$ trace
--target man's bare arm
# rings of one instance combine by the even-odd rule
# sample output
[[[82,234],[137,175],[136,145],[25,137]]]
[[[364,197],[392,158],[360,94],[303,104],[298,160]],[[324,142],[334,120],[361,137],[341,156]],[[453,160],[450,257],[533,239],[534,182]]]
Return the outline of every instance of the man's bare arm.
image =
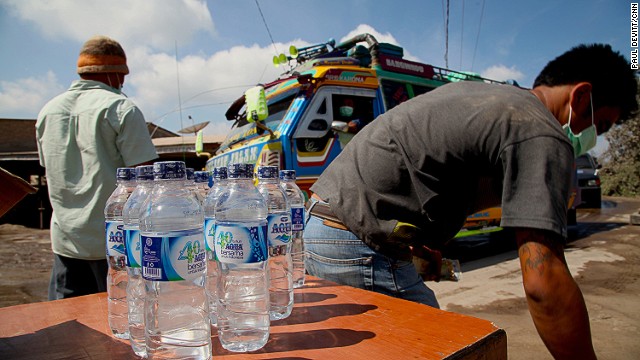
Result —
[[[570,273],[565,260],[562,243],[559,236],[547,231],[523,228],[519,228],[515,231],[524,287],[530,312],[538,333],[548,349],[556,359],[596,359],[592,343],[588,314],[582,293]]]

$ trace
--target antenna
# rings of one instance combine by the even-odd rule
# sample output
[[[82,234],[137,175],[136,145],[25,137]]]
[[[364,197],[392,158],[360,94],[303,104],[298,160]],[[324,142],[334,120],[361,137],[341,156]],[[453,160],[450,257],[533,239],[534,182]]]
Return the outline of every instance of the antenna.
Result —
[[[178,133],[185,134],[193,134],[197,136],[197,133],[209,124],[209,121],[205,121],[191,126],[186,127],[182,129],[178,130]]]

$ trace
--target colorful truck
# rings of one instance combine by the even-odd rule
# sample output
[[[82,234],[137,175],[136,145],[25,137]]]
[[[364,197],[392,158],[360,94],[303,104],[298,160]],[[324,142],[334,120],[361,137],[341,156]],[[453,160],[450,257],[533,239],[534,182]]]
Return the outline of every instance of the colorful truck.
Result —
[[[227,119],[234,122],[230,132],[214,156],[207,161],[207,170],[237,162],[277,166],[281,169],[292,169],[296,171],[298,185],[308,196],[310,187],[329,164],[337,157],[353,135],[345,131],[348,123],[354,120],[361,126],[365,126],[380,115],[406,100],[428,92],[444,84],[455,81],[469,81],[496,82],[472,73],[460,72],[404,59],[402,47],[379,42],[371,34],[362,34],[336,45],[334,40],[300,49],[290,48],[290,56],[281,55],[274,57],[274,64],[293,66],[278,79],[270,83],[259,86],[259,92],[264,94],[263,105],[256,104],[254,88],[249,96],[243,95],[231,105],[226,114]],[[470,215],[465,229],[485,228],[499,225],[500,208],[492,208]],[[341,111],[345,104],[353,111]]]

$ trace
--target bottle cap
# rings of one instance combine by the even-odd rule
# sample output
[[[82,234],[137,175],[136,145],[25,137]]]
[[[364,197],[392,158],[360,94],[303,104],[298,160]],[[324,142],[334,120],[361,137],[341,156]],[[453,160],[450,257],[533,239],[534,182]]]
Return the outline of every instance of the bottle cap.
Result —
[[[158,162],[154,163],[154,179],[157,180],[182,179],[183,181],[186,177],[186,166],[184,162],[180,161],[166,161],[164,162]]]
[[[215,179],[222,180],[227,179],[228,176],[227,167],[220,166],[222,167],[218,167],[214,168],[213,173],[213,178]]]
[[[228,166],[228,178],[232,179],[249,178],[253,178],[254,165],[246,163],[235,163]]]
[[[143,165],[141,166],[137,166],[135,169],[136,179],[139,180],[154,180],[153,165]]]
[[[136,175],[135,173],[135,169],[133,168],[117,168],[117,170],[116,174],[117,180],[123,180],[125,181],[134,180]]]
[[[197,183],[204,183],[209,181],[209,173],[206,171],[195,171],[194,174],[194,181]]]
[[[187,180],[195,180],[195,172],[193,168],[186,168]]]
[[[278,171],[278,167],[274,166],[259,166],[257,170],[258,179],[276,179],[277,177]]]
[[[284,181],[289,181],[296,180],[296,171],[294,170],[280,170],[279,175],[280,179]]]

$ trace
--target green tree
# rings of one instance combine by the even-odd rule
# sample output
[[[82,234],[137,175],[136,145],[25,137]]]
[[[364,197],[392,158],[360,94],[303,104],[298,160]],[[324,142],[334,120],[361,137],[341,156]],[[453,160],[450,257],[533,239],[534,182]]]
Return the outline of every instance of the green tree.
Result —
[[[608,149],[603,153],[599,159],[603,166],[600,175],[602,183],[602,195],[634,197],[640,196],[640,115],[636,114],[635,117],[611,129],[605,136],[609,143]]]

